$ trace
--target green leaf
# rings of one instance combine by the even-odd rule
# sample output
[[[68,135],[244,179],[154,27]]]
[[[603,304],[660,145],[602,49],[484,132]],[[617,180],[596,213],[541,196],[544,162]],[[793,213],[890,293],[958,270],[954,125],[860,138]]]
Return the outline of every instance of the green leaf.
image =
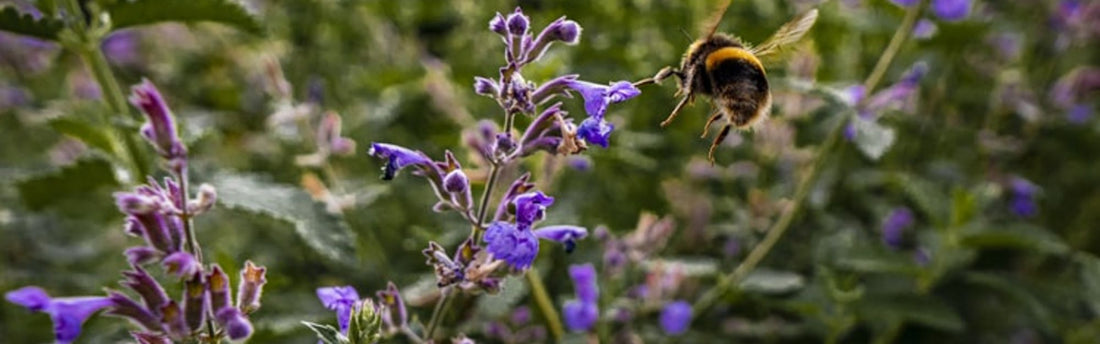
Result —
[[[877,122],[863,119],[858,116],[852,116],[851,123],[855,129],[854,143],[864,155],[873,160],[877,160],[881,158],[889,148],[893,145],[896,140],[896,134],[894,129],[878,124]]]
[[[133,1],[121,1],[107,8],[113,23],[114,29],[165,22],[198,22],[207,21],[225,24],[255,34],[260,34],[264,31],[258,20],[250,14],[238,2],[230,0],[137,0]]]
[[[804,277],[794,272],[765,269],[757,269],[749,274],[740,282],[739,287],[742,291],[766,294],[783,294],[799,290],[805,286],[805,281]]]
[[[911,201],[915,204],[919,211],[929,218],[934,224],[943,225],[947,216],[947,209],[942,200],[946,199],[946,195],[932,183],[922,178],[913,175],[901,174],[895,177],[895,182],[907,195]]]
[[[918,275],[920,271],[920,267],[915,264],[911,256],[894,252],[890,252],[877,248],[871,248],[867,247],[853,249],[837,258],[835,265],[839,268],[852,271],[867,273],[893,273],[911,275]]]
[[[255,176],[249,175],[219,174],[214,177],[211,183],[215,185],[218,191],[218,201],[231,208],[257,212],[292,223],[298,236],[302,238],[306,245],[327,259],[349,265],[355,263],[355,236],[342,218],[327,212],[323,204],[315,201],[304,191],[295,187],[265,181]]]
[[[1023,287],[1019,281],[1015,281],[996,275],[988,273],[972,272],[966,274],[965,279],[968,283],[980,285],[1001,293],[1006,296],[1011,300],[1016,302],[1030,313],[1036,322],[1048,333],[1053,333],[1055,326],[1053,317],[1050,310],[1034,295],[1029,291]]]
[[[708,258],[674,258],[670,259],[649,260],[642,262],[642,268],[647,271],[651,271],[655,269],[671,269],[677,271],[685,277],[707,277],[718,273],[718,264],[716,260]]]
[[[988,224],[975,225],[964,228],[960,242],[964,246],[981,249],[996,248],[1004,248],[1028,250],[1041,253],[1062,254],[1069,252],[1070,248],[1059,237],[1040,227],[1026,224],[1018,223],[994,227]]]
[[[477,307],[478,313],[490,318],[497,318],[505,316],[515,309],[515,305],[527,294],[527,284],[518,278],[509,277],[504,280],[501,291],[496,295],[487,296],[478,298]]]
[[[24,205],[33,210],[40,210],[60,199],[78,197],[103,187],[118,185],[110,163],[101,159],[85,159],[55,171],[33,176],[15,183]]]
[[[48,40],[57,40],[58,35],[63,28],[63,23],[58,20],[50,18],[35,19],[34,17],[28,14],[24,15],[13,7],[7,7],[0,10],[0,30],[6,31],[17,34],[25,35]]]
[[[318,339],[324,343],[329,344],[346,344],[350,342],[341,334],[337,329],[330,325],[324,325],[306,321],[300,322],[311,329],[318,335]]]
[[[59,117],[49,121],[49,124],[52,128],[60,133],[73,137],[90,146],[101,150],[111,155],[116,155],[111,139],[110,134],[102,128],[82,120],[70,117]]]
[[[898,320],[907,321],[950,332],[959,332],[965,328],[965,324],[957,312],[938,299],[928,296],[906,295],[879,295],[872,297],[866,297],[856,302],[856,311],[862,319],[889,320]]]
[[[1100,313],[1100,259],[1087,253],[1079,252],[1075,258],[1076,262],[1080,265],[1080,278],[1083,289],[1083,295],[1086,301],[1092,309],[1094,313]]]

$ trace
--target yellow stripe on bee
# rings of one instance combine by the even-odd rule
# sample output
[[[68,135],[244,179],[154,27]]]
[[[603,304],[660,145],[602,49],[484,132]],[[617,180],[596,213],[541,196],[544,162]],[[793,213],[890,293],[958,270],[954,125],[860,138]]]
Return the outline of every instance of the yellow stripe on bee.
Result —
[[[729,59],[742,59],[750,62],[762,71],[764,71],[764,68],[761,62],[750,52],[744,49],[732,47],[724,47],[713,52],[708,55],[705,62],[707,71],[712,69],[716,64]]]

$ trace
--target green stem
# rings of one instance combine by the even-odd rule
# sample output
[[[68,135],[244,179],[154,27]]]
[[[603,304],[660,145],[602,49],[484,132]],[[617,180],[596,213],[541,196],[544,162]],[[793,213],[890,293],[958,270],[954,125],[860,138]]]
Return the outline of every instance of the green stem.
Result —
[[[840,121],[831,129],[806,173],[797,185],[794,197],[791,203],[783,212],[778,220],[768,231],[764,238],[732,272],[721,277],[716,285],[705,293],[694,305],[693,311],[696,315],[702,314],[713,305],[715,301],[755,269],[758,264],[767,256],[789,228],[795,216],[810,192],[819,174],[821,167],[831,154],[843,131],[845,121]],[[909,8],[903,21],[889,43],[886,51],[880,57],[874,69],[864,84],[866,93],[870,94],[880,81],[915,25],[916,20],[928,1],[924,0],[917,5]]]
[[[532,266],[525,274],[525,276],[531,288],[531,291],[538,307],[542,314],[555,341],[556,342],[561,341],[564,332],[563,327],[560,321],[560,317],[555,308],[545,288],[541,278],[536,268]]]
[[[437,328],[442,317],[450,307],[451,301],[450,293],[451,287],[447,287],[441,291],[441,296],[434,309],[424,336],[428,341],[432,340],[436,328]]]

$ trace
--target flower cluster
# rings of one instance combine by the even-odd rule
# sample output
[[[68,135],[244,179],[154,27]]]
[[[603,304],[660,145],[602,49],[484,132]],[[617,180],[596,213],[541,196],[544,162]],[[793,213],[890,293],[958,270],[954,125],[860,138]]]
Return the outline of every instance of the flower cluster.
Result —
[[[411,332],[408,328],[407,312],[402,296],[394,284],[390,282],[385,290],[381,290],[376,293],[376,301],[369,298],[360,299],[359,295],[355,288],[351,286],[322,287],[316,290],[316,294],[325,307],[336,312],[339,333],[347,338],[358,338],[352,343],[369,343],[377,341],[382,334],[391,335],[398,332]]]
[[[568,301],[564,305],[562,310],[566,326],[571,330],[577,332],[590,330],[599,318],[598,299],[599,290],[597,284],[597,276],[596,271],[592,264],[572,265],[569,270],[570,276],[574,283],[577,299]]]
[[[195,198],[189,198],[186,188],[187,151],[177,135],[174,119],[159,92],[147,79],[134,87],[131,102],[145,114],[147,121],[140,132],[166,161],[173,178],[166,178],[162,184],[150,178],[148,184],[136,187],[134,191],[115,193],[116,205],[126,216],[125,233],[144,239],[144,244],[126,249],[124,253],[131,268],[123,273],[121,284],[138,295],[141,303],[121,292],[109,290],[107,297],[52,298],[39,287],[27,287],[5,294],[8,300],[36,312],[45,312],[54,319],[57,342],[68,343],[78,337],[82,322],[97,310],[107,309],[106,314],[128,319],[141,329],[131,333],[140,343],[165,343],[173,341],[195,340],[202,336],[214,342],[223,336],[236,340],[250,337],[253,328],[247,316],[259,308],[266,269],[246,260],[237,289],[236,304],[230,294],[230,281],[225,272],[216,264],[204,266],[189,223],[191,218],[212,209],[217,195],[213,186],[203,184]],[[182,294],[178,300],[170,297],[164,287],[143,267],[158,264],[166,271],[183,282]],[[206,334],[199,331],[216,323],[220,329],[208,328]]]

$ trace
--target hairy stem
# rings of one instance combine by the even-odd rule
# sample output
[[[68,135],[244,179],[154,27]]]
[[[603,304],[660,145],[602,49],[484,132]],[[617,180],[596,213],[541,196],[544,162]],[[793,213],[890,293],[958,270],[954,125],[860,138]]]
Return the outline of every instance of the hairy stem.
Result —
[[[693,308],[695,314],[703,314],[718,298],[722,296],[751,272],[771,251],[788,229],[811,190],[824,163],[830,156],[843,131],[845,121],[840,121],[829,132],[814,159],[797,186],[794,197],[775,223],[768,231],[764,238],[732,272],[721,277],[717,284],[696,301]],[[887,49],[880,57],[873,71],[864,83],[866,92],[870,93],[881,80],[885,72],[893,61],[904,42],[907,40],[915,25],[916,21],[926,4],[926,0],[908,9],[902,24],[898,28],[888,45]]]
[[[551,299],[548,294],[540,276],[536,268],[533,266],[525,272],[525,277],[531,288],[531,292],[541,313],[546,322],[551,334],[556,342],[561,341],[564,332],[563,327],[560,321],[560,317],[556,310]]]

